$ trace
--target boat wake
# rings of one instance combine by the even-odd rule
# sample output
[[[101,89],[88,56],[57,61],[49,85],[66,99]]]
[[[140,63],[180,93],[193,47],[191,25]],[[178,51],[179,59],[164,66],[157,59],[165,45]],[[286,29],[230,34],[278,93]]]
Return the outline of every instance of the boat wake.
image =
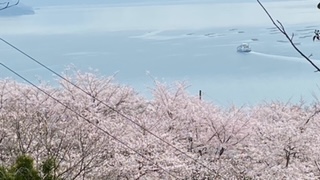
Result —
[[[293,62],[302,63],[309,63],[302,57],[298,57],[286,56],[271,54],[269,54],[263,53],[252,51],[248,53],[253,54],[255,55],[267,57],[276,59],[281,60]],[[313,59],[311,60],[317,61],[319,60]]]

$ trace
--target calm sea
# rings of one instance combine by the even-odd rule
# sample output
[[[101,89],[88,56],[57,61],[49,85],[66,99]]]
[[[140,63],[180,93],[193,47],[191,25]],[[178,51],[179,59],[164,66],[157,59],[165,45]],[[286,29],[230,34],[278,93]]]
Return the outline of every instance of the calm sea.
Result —
[[[222,105],[229,105],[233,103],[239,105],[246,104],[250,105],[273,100],[297,102],[301,97],[310,102],[315,94],[319,94],[318,85],[320,74],[314,73],[314,69],[293,49],[283,36],[276,30],[256,3],[248,2],[229,5],[221,2],[216,4],[208,1],[207,4],[178,4],[131,6],[109,6],[93,5],[89,7],[83,6],[38,6],[35,15],[5,18],[0,19],[2,23],[1,37],[5,39],[30,55],[58,72],[62,72],[66,67],[71,65],[81,70],[97,69],[101,75],[108,76],[115,75],[115,81],[134,87],[139,92],[148,98],[152,97],[150,90],[154,85],[154,80],[169,83],[183,81],[190,85],[187,89],[191,95],[197,95],[200,89],[203,93],[203,99]],[[0,43],[1,61],[33,82],[37,82],[41,79],[55,84],[53,75],[3,43]],[[313,30],[319,28],[312,22],[301,23],[298,19],[296,24],[288,20],[287,31],[295,34],[294,38],[299,48],[308,55],[313,54],[316,63],[320,57],[318,52],[319,42],[312,42]],[[252,48],[252,53],[236,53],[236,47],[244,42],[249,43]],[[308,17],[314,12],[308,7],[304,7],[297,16]],[[0,71],[1,78],[10,77],[19,79],[3,68]],[[278,3],[273,2],[267,6],[278,15],[277,8],[272,7]],[[229,7],[232,14],[227,14],[221,7]],[[285,7],[285,3],[281,1],[277,7]],[[305,1],[296,1],[298,6]],[[217,10],[212,12],[212,7]]]

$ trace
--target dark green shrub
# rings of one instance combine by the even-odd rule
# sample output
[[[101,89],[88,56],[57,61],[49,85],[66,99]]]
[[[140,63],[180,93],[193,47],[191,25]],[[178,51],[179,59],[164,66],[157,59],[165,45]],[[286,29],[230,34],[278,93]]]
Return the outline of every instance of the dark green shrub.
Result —
[[[47,160],[42,163],[41,169],[43,176],[43,180],[58,180],[58,179],[55,175],[55,171],[57,168],[57,166],[54,158],[48,158]]]
[[[14,180],[14,179],[13,175],[9,173],[7,168],[3,167],[0,167],[0,180]]]
[[[30,156],[24,155],[22,155],[18,157],[15,163],[10,169],[9,171],[14,178],[14,180],[41,180],[41,178],[38,171],[34,168],[33,161],[33,160]]]
[[[26,155],[22,155],[17,158],[15,164],[8,168],[3,166],[0,167],[0,180],[60,180],[62,179],[56,177],[55,175],[55,171],[57,168],[56,163],[54,158],[49,158],[42,163],[41,168],[42,175],[40,175],[40,173],[34,166],[34,160],[29,156]]]

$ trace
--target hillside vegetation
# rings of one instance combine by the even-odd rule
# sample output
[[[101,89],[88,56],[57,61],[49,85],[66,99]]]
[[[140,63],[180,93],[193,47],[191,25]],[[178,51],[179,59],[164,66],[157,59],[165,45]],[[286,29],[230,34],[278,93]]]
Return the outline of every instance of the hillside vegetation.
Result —
[[[41,90],[29,85],[6,79],[0,81],[0,161],[3,168],[12,166],[18,157],[32,157],[37,172],[42,172],[43,162],[51,159],[56,164],[50,175],[58,179],[213,179],[316,179],[320,177],[320,141],[319,104],[316,100],[314,104],[273,102],[265,103],[252,107],[236,107],[222,108],[199,98],[188,94],[184,84],[167,85],[163,83],[155,82],[152,99],[145,99],[129,87],[116,83],[112,77],[104,77],[91,73],[74,72],[64,77],[91,95],[86,94],[76,87],[62,80],[58,86],[52,86],[45,84],[40,85]],[[49,94],[43,94],[42,90]]]

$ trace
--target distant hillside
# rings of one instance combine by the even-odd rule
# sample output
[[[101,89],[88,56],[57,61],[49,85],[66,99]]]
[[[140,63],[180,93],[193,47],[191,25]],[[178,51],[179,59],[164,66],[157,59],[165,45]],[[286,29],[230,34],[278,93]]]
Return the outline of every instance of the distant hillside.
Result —
[[[6,9],[0,10],[0,17],[3,16],[13,16],[30,15],[35,14],[35,13],[32,7],[30,7],[21,3],[20,3],[17,5]]]

